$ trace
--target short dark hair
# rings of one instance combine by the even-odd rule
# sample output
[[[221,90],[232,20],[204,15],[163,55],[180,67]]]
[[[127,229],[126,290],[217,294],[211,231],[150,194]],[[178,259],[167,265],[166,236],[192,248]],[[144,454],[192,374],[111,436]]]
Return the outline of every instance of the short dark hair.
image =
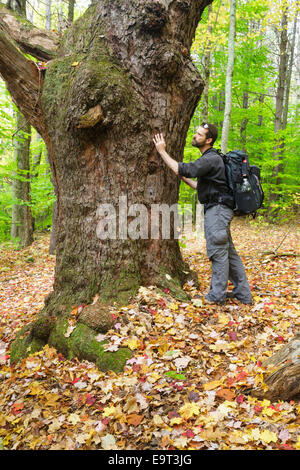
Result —
[[[216,126],[210,123],[204,123],[204,121],[201,125],[201,127],[205,128],[207,131],[207,138],[212,138],[212,140],[211,145],[213,146],[218,136],[218,130]]]

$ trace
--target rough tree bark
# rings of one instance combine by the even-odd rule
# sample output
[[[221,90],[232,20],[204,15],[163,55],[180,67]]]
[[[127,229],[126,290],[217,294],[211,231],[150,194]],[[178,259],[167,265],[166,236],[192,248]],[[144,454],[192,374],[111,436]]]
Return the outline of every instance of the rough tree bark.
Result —
[[[268,359],[261,365],[266,368],[270,366],[276,368],[273,372],[268,374],[268,375],[264,381],[268,388],[267,390],[259,389],[255,389],[250,393],[258,398],[265,398],[272,401],[279,400],[290,400],[300,397],[300,333],[298,333],[289,343]]]
[[[152,140],[154,133],[163,132],[169,153],[176,161],[181,161],[189,123],[202,92],[204,84],[190,57],[189,51],[200,16],[211,0],[121,0],[100,0],[93,3],[87,10],[65,33],[59,41],[55,34],[30,27],[32,33],[24,37],[24,28],[20,27],[16,17],[12,20],[4,9],[0,7],[0,72],[20,110],[42,136],[48,148],[51,171],[56,182],[58,221],[55,278],[52,292],[48,295],[38,320],[21,331],[12,347],[11,360],[15,361],[48,342],[69,357],[74,354],[97,362],[100,368],[112,367],[103,358],[99,343],[92,339],[98,325],[101,330],[108,308],[104,305],[124,304],[136,293],[140,285],[167,288],[179,298],[187,298],[182,286],[193,275],[182,258],[177,240],[172,232],[170,239],[155,238],[141,239],[122,238],[102,240],[97,237],[97,210],[100,204],[111,203],[116,209],[118,226],[121,215],[118,210],[121,196],[127,196],[127,207],[136,202],[147,207],[150,228],[151,204],[166,204],[170,206],[178,202],[179,181],[158,156]],[[79,315],[77,325],[69,339],[64,336],[72,306],[91,304],[96,294],[100,296],[96,304],[83,309],[82,313],[92,309],[91,315]],[[37,58],[50,56],[44,81],[33,62],[24,57],[16,43],[24,50],[28,47]],[[48,41],[48,47],[39,48],[38,35]],[[113,354],[115,363],[119,351]],[[36,39],[33,48],[32,37]]]

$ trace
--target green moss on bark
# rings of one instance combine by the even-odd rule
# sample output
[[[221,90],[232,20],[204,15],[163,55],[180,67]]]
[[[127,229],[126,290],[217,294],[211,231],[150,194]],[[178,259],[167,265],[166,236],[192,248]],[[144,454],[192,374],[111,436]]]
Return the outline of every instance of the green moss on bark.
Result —
[[[68,338],[65,336],[68,326],[68,322],[66,317],[60,317],[57,321],[50,335],[48,342],[49,345],[54,347],[61,352],[68,359],[75,357],[88,360],[95,363],[99,369],[103,371],[112,370],[116,372],[122,371],[127,359],[131,357],[131,351],[126,348],[121,348],[115,352],[105,352],[103,347],[106,342],[107,341],[99,342],[95,339],[95,331],[81,323],[77,323],[76,327]]]
[[[46,342],[42,340],[33,336],[32,332],[31,325],[27,325],[21,329],[18,334],[16,338],[11,345],[10,352],[10,360],[11,364],[16,363],[28,356],[42,349]]]

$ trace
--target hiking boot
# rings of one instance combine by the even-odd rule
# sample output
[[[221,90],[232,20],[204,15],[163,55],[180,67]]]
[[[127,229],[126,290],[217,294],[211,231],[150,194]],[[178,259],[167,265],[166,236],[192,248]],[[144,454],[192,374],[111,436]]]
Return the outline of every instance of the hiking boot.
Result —
[[[228,291],[227,293],[226,291],[226,298],[235,299],[244,304],[246,304],[253,305],[253,301],[252,299],[247,301],[244,300],[240,300],[239,298],[235,296],[233,292]]]
[[[226,293],[226,298],[235,298],[235,296],[233,292],[229,291],[227,292]]]
[[[224,305],[225,303],[225,301],[213,301],[208,298],[205,295],[204,299],[204,303],[206,304],[217,305]]]

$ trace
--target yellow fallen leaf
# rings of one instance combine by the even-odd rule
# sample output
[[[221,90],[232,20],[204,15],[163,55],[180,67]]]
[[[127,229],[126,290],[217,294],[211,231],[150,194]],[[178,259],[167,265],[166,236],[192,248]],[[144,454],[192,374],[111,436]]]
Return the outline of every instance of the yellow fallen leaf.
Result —
[[[71,413],[68,418],[68,421],[74,425],[76,425],[79,421],[80,423],[80,417],[79,415],[75,413]]]
[[[199,415],[199,413],[200,409],[198,405],[194,403],[186,403],[186,404],[182,406],[179,410],[180,415],[185,419],[189,419],[190,418],[194,415]]]
[[[153,419],[154,424],[158,426],[161,425],[165,424],[164,423],[164,422],[160,416],[159,415],[155,415]]]
[[[164,342],[160,344],[158,348],[158,352],[160,355],[164,355],[168,350],[169,348],[169,344],[168,342]]]
[[[128,346],[131,350],[134,350],[139,348],[140,346],[140,342],[138,338],[134,336],[124,342],[124,345]]]
[[[227,324],[229,321],[229,319],[226,314],[220,313],[218,316],[218,322],[222,325],[227,325]]]
[[[42,441],[41,440],[40,438],[37,438],[32,441],[31,442],[29,446],[29,447],[31,450],[35,450],[35,449],[37,445],[38,444]]]
[[[124,407],[124,411],[130,414],[134,413],[135,412],[139,412],[139,408],[137,403],[137,399],[134,397],[130,397],[127,401]]]
[[[109,407],[105,407],[102,414],[103,417],[106,417],[114,415],[116,411],[116,408],[113,406]]]
[[[156,381],[161,378],[161,375],[156,372],[153,372],[151,375],[152,378]]]
[[[262,411],[262,415],[270,416],[271,417],[275,412],[276,414],[276,410],[275,410],[271,408],[264,408]]]
[[[258,428],[254,428],[253,430],[252,428],[250,432],[246,432],[248,440],[256,440],[254,441],[260,440],[261,436],[261,433],[259,429]]]
[[[264,430],[261,434],[260,436],[261,440],[268,444],[271,442],[277,442],[278,439],[276,434],[275,433],[268,430]]]
[[[245,444],[247,441],[247,437],[245,440],[244,438],[241,431],[237,431],[237,430],[230,434],[229,435],[229,439],[230,443],[235,444]]]
[[[222,381],[218,380],[217,381],[213,381],[205,383],[203,387],[205,391],[209,391],[214,389],[218,387],[222,384]]]
[[[182,422],[182,418],[178,417],[173,418],[170,422],[170,426],[175,426],[173,425],[180,424]]]
[[[178,305],[174,303],[170,303],[168,306],[168,308],[175,311],[178,310]]]
[[[75,67],[79,65],[79,64],[80,63],[76,61],[71,64],[74,68]]]
[[[6,420],[5,415],[0,413],[0,426],[4,426],[3,427],[6,425]]]
[[[173,328],[171,328],[166,332],[171,335],[176,335],[177,331]]]

